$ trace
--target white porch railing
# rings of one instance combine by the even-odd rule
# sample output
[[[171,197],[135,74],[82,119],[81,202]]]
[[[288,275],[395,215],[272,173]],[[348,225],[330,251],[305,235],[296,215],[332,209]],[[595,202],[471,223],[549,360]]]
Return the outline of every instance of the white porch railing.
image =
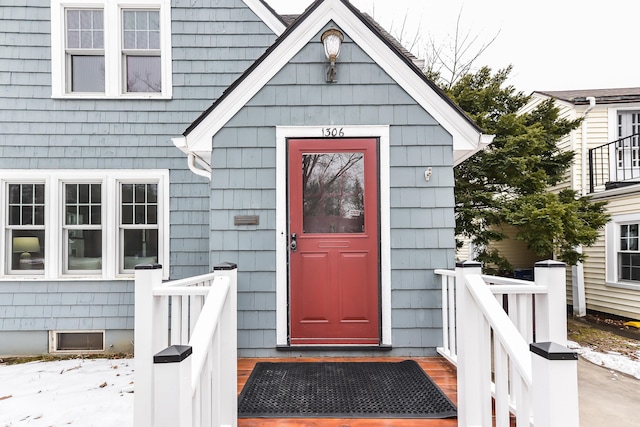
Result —
[[[442,277],[443,345],[437,351],[457,366],[458,388],[458,426],[492,426],[492,397],[495,401],[495,427],[510,426],[510,413],[515,415],[517,426],[578,426],[577,354],[566,348],[566,327],[565,264],[552,261],[536,263],[534,282],[482,275],[479,263],[469,262],[458,264],[456,270],[435,270]]]
[[[138,427],[237,426],[237,396],[227,390],[237,390],[237,265],[224,263],[215,267],[214,273],[170,282],[162,283],[162,267],[158,265],[144,265],[136,267],[135,286],[135,372],[134,425]]]

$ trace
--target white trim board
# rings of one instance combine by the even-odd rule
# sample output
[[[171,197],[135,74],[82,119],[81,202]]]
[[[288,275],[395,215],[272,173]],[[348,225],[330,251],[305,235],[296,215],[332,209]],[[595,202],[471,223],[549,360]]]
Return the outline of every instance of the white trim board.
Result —
[[[454,152],[454,165],[458,164],[480,149],[491,143],[493,137],[480,132],[461,113],[445,100],[431,87],[366,25],[340,0],[324,0],[303,21],[299,21],[297,27],[280,42],[239,84],[185,136],[183,142],[189,152],[212,153],[212,138],[264,86],[331,21],[341,28],[352,40],[380,66],[423,108],[448,132],[452,135]]]
[[[323,130],[330,126],[320,126],[294,127],[282,126],[276,128],[276,343],[279,347],[288,345],[288,276],[287,253],[288,249],[287,198],[287,150],[286,145],[287,139],[298,138],[321,137]],[[348,138],[379,138],[379,145],[380,237],[380,251],[381,263],[380,267],[381,293],[381,321],[382,331],[381,344],[391,346],[391,285],[390,242],[390,199],[389,126],[343,126],[344,136]]]

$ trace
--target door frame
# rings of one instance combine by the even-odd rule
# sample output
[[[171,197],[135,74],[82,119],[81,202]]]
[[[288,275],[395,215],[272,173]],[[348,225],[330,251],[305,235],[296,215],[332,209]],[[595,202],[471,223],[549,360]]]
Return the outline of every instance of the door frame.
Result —
[[[288,346],[289,324],[288,299],[288,241],[287,168],[288,164],[287,147],[287,140],[300,138],[333,139],[337,137],[354,138],[377,138],[379,142],[379,183],[380,261],[381,345],[388,346],[392,345],[391,338],[391,279],[390,256],[390,176],[389,147],[390,129],[389,125],[375,126],[276,126],[276,346]]]

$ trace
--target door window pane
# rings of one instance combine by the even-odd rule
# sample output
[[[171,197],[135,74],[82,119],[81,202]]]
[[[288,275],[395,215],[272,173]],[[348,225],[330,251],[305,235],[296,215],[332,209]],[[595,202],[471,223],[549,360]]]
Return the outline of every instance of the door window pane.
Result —
[[[358,151],[350,153],[315,153],[303,154],[302,158],[303,208],[303,228],[305,233],[364,233],[364,154]]]

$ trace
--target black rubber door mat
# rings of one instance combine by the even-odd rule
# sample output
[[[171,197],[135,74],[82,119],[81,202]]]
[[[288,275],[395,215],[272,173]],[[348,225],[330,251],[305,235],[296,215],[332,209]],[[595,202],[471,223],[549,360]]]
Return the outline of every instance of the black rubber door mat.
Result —
[[[276,363],[258,362],[239,396],[238,413],[240,418],[450,418],[456,416],[456,407],[415,361],[408,360],[400,362],[312,362]]]

